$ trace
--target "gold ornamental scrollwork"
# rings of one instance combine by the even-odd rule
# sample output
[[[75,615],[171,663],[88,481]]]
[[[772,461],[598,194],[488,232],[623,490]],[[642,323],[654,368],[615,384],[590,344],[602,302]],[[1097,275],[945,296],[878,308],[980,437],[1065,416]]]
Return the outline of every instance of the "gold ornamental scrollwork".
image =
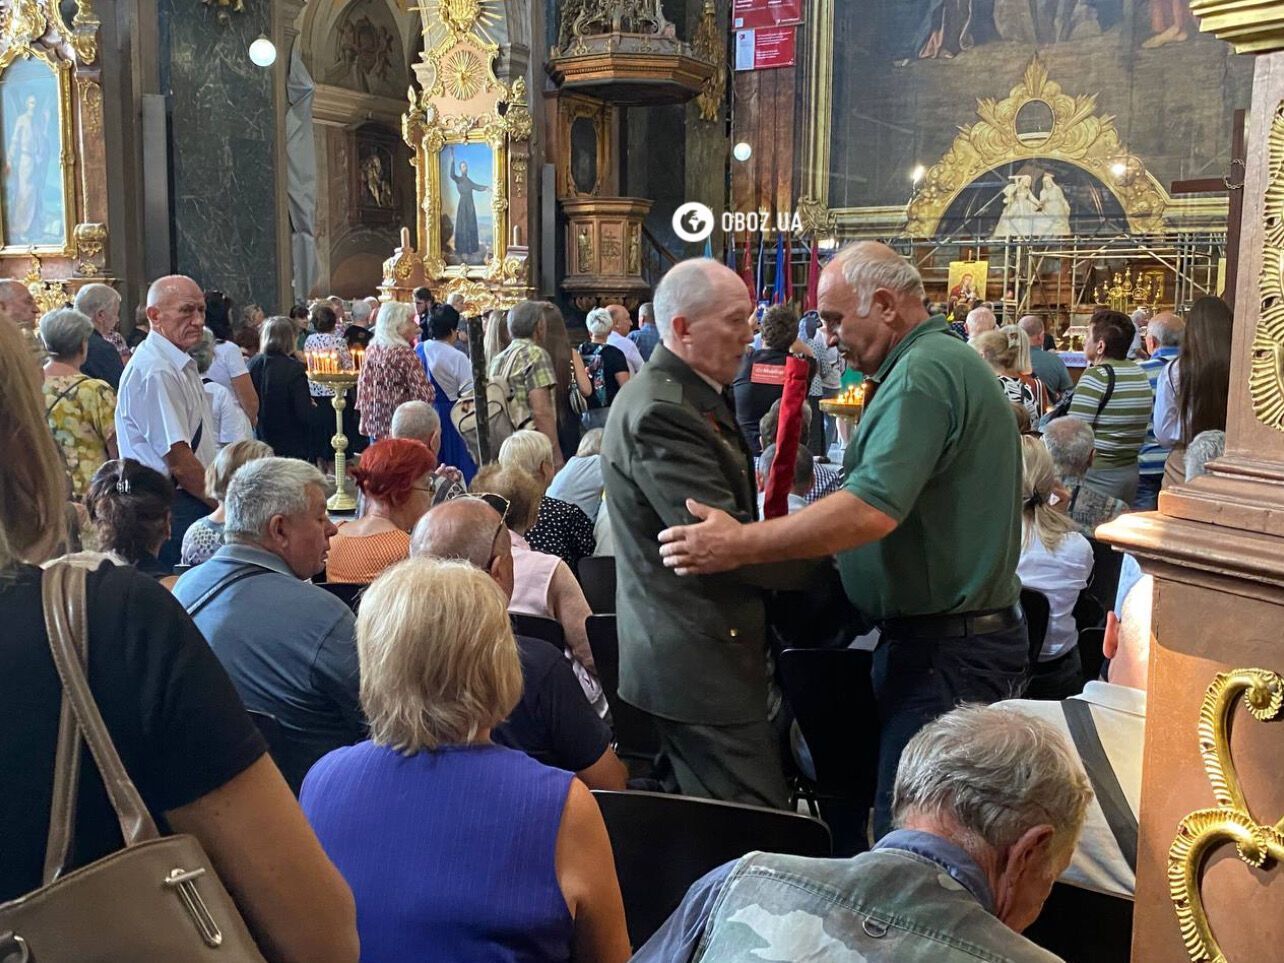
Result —
[[[1192,963],[1228,963],[1209,924],[1200,889],[1202,866],[1213,850],[1226,843],[1234,842],[1239,858],[1251,867],[1263,867],[1268,860],[1284,861],[1284,818],[1274,824],[1263,824],[1252,814],[1238,780],[1230,748],[1231,719],[1237,698],[1241,696],[1245,708],[1255,719],[1265,722],[1279,719],[1284,700],[1284,680],[1270,669],[1246,668],[1218,674],[1206,692],[1201,707],[1198,731],[1200,753],[1218,807],[1193,812],[1182,820],[1169,851],[1167,878],[1184,945]]]
[[[943,159],[927,171],[907,210],[909,236],[934,237],[940,222],[957,195],[979,176],[1005,164],[1034,158],[1059,160],[1081,168],[1096,178],[1114,194],[1126,214],[1131,232],[1142,234],[1160,231],[1168,198],[1159,183],[1147,172],[1142,161],[1124,148],[1112,116],[1097,114],[1097,95],[1069,95],[1051,78],[1036,55],[1029,64],[1022,79],[1003,100],[984,98],[977,101],[978,122],[963,127]],[[1018,131],[1017,114],[1030,103],[1041,103],[1051,111],[1053,122],[1045,137],[1032,139]]]
[[[727,85],[727,69],[725,31],[719,29],[714,0],[705,0],[704,8],[692,41],[693,52],[701,59],[714,65],[714,72],[702,87],[696,101],[702,121],[715,122],[722,120],[722,108]]]
[[[834,215],[821,201],[809,196],[800,197],[795,208],[805,234],[815,237],[826,237],[833,236],[836,232],[836,221]]]
[[[10,45],[26,46],[43,37],[48,29],[48,20],[42,4],[37,0],[12,0],[0,23],[0,37]]]
[[[1276,0],[1190,0],[1190,11],[1199,19],[1200,29],[1230,44],[1241,54],[1261,54],[1284,49],[1284,10]]]
[[[1265,425],[1276,430],[1284,430],[1284,102],[1276,108],[1268,140],[1268,167],[1263,219],[1263,263],[1259,280],[1261,305],[1252,345],[1250,383],[1250,393],[1255,416]]]

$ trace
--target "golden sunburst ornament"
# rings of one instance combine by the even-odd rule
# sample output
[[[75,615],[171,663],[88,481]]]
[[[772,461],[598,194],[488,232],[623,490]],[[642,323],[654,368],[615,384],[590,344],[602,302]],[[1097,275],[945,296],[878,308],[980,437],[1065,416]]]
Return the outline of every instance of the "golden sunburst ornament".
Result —
[[[449,56],[443,66],[443,80],[446,90],[457,100],[469,100],[478,93],[482,85],[484,69],[480,59],[473,53],[467,50],[459,49]]]

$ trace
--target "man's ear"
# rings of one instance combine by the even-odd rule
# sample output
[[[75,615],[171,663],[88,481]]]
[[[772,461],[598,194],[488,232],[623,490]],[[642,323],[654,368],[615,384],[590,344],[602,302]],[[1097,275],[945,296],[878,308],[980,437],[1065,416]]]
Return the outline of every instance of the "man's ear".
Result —
[[[871,314],[876,315],[882,324],[891,324],[897,316],[897,297],[889,290],[882,288],[877,288],[872,297]]]
[[[672,319],[671,328],[673,334],[678,341],[683,340],[689,332],[690,322],[684,315],[677,315]]]
[[[271,517],[268,524],[267,530],[270,537],[274,540],[279,541],[283,541],[288,538],[288,534],[286,530],[286,515],[278,514]]]

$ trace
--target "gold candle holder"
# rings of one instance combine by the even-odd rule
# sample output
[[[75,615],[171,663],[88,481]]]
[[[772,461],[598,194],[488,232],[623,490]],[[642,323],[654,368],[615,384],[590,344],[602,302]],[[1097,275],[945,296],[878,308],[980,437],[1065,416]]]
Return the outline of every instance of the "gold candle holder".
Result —
[[[338,512],[355,511],[357,504],[355,496],[347,487],[346,474],[346,450],[349,444],[343,425],[343,412],[347,406],[346,393],[357,384],[361,359],[360,353],[353,352],[355,368],[345,369],[335,351],[323,351],[305,352],[309,381],[331,388],[334,392],[332,400],[336,423],[336,432],[331,439],[331,445],[335,455],[334,462],[335,492],[327,502],[327,509]]]

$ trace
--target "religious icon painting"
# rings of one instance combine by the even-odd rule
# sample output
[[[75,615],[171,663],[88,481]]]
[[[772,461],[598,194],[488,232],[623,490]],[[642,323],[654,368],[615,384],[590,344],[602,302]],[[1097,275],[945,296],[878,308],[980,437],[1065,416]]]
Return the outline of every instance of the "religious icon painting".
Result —
[[[396,166],[396,137],[391,131],[371,123],[356,130],[353,194],[362,222],[377,223],[391,222],[396,219],[399,207],[399,198],[394,181]]]
[[[495,220],[493,209],[495,166],[494,149],[488,144],[478,143],[445,144],[438,158],[441,199],[441,256],[447,265],[483,266],[493,258],[495,250]]]
[[[948,284],[950,305],[960,302],[982,301],[986,300],[988,269],[988,261],[952,261],[949,265]]]
[[[11,63],[0,77],[0,152],[3,162],[3,243],[7,247],[62,248],[68,242],[66,181],[62,164],[62,79],[50,64],[36,57],[19,57]]]

